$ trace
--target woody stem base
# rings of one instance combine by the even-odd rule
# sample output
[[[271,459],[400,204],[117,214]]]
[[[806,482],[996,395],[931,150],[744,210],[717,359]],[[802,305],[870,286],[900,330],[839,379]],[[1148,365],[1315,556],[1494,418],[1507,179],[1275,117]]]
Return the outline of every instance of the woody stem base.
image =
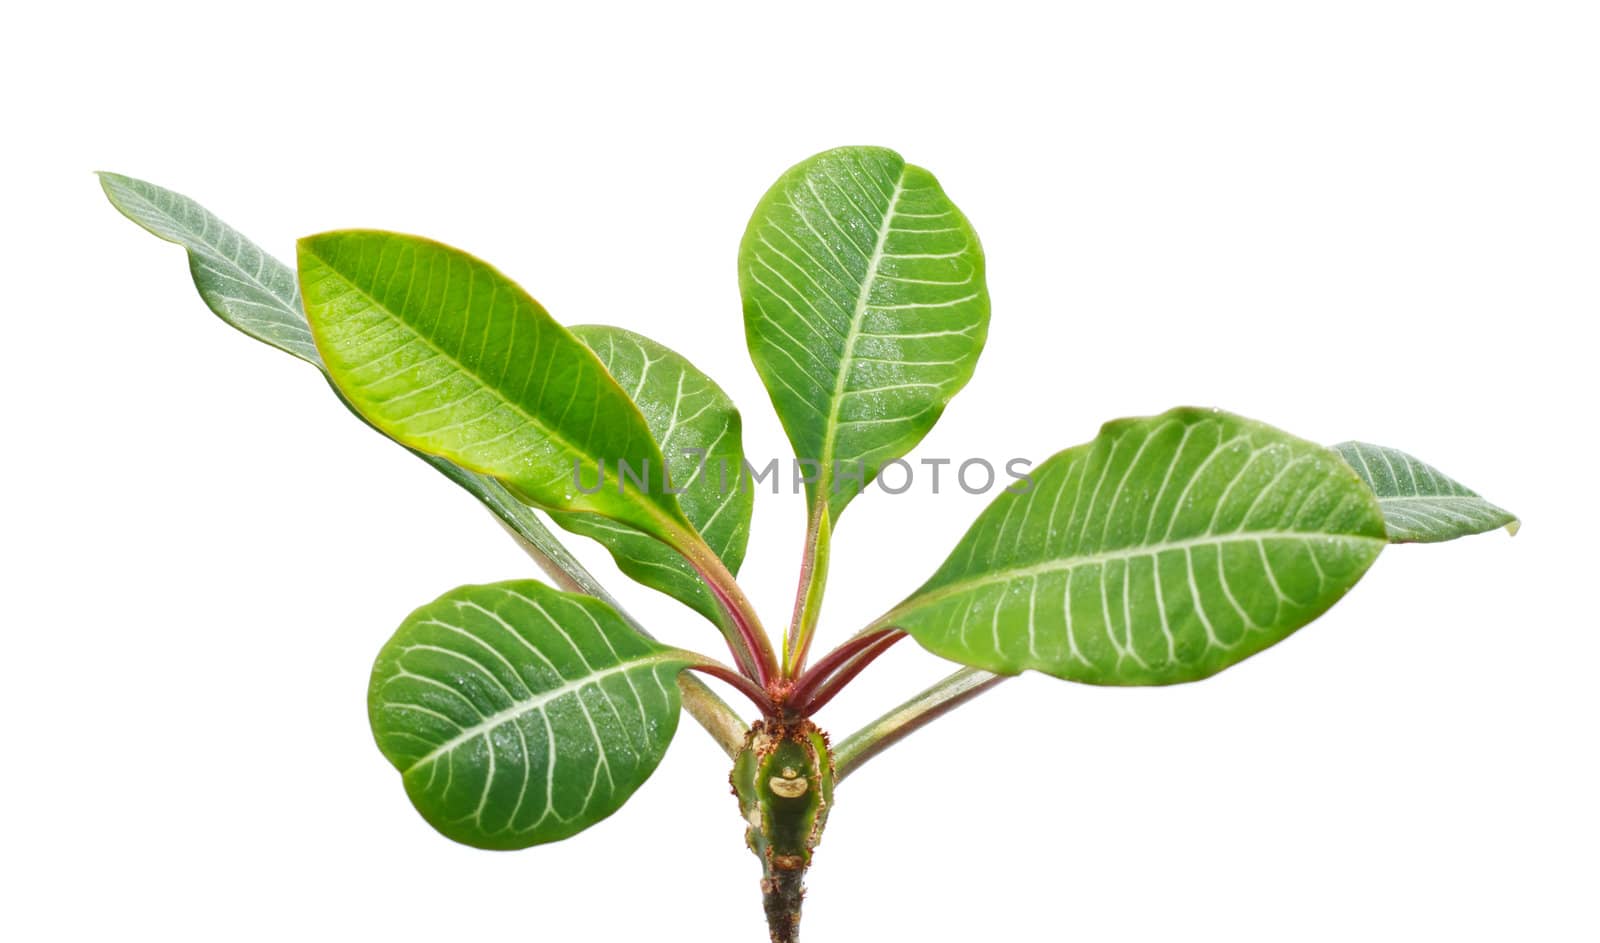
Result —
[[[833,796],[834,774],[832,756],[826,735],[808,720],[781,721],[769,720],[756,723],[750,730],[732,771],[731,782],[747,827],[746,844],[761,862],[763,903],[772,943],[797,943],[805,876],[824,828]]]

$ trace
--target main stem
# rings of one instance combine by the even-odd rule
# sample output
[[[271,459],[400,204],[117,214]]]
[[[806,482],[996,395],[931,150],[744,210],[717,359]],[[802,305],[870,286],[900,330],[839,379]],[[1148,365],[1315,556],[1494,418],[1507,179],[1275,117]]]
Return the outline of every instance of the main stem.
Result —
[[[761,862],[763,903],[772,943],[797,943],[805,875],[821,838],[832,803],[834,772],[826,735],[807,719],[788,722],[769,720],[755,723],[729,778],[747,825],[746,844]]]

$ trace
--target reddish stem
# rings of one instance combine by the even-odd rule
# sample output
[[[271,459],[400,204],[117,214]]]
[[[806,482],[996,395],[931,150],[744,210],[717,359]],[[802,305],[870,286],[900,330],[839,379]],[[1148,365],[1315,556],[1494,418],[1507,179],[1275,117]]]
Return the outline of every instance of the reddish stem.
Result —
[[[702,577],[702,582],[709,588],[732,621],[745,649],[742,653],[736,650],[735,655],[745,673],[764,690],[770,688],[773,680],[775,667],[771,662],[770,649],[760,643],[766,637],[750,623],[740,602],[732,597],[709,571],[691,558],[686,557]]]
[[[755,684],[752,680],[724,665],[709,662],[690,666],[691,670],[697,670],[724,681],[746,696],[767,716],[774,716],[777,712],[776,707],[767,692]]]
[[[807,545],[802,554],[797,591],[792,614],[789,634],[786,638],[784,648],[785,665],[790,667],[786,671],[801,671],[804,667],[805,649],[809,647],[809,641],[803,628],[812,574],[815,564],[815,548],[808,533]]]
[[[873,661],[896,643],[907,636],[902,632],[896,632],[885,637],[861,652],[824,682],[811,691],[803,709],[806,716],[812,716],[830,701]]]
[[[820,705],[815,702],[818,692],[825,688],[831,689],[828,699],[879,655],[906,634],[897,628],[886,628],[862,634],[846,641],[821,658],[797,680],[788,693],[787,701],[791,709],[806,717]],[[836,686],[831,683],[836,674],[844,674]]]
[[[817,663],[802,673],[793,686],[792,691],[813,687],[825,676],[835,670],[855,655],[894,629],[882,629],[862,633],[847,640],[820,658]]]
[[[792,679],[803,672],[811,643],[818,614],[814,609],[820,603],[818,578],[827,576],[825,572],[818,574],[818,566],[826,567],[826,550],[821,532],[827,501],[819,501],[808,520],[794,607],[789,631],[784,640],[782,669],[784,676]]]

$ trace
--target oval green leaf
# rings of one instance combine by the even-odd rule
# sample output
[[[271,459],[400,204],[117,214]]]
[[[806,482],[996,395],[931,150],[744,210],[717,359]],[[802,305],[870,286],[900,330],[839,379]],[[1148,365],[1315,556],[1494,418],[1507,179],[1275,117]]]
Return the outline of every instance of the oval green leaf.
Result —
[[[818,154],[786,172],[759,202],[740,246],[739,270],[748,348],[799,459],[816,462],[816,481],[807,486],[812,506],[824,498],[833,520],[886,462],[904,455],[920,441],[970,377],[986,337],[989,309],[982,251],[975,231],[929,172],[880,147],[845,147]]]
[[[591,348],[640,410],[661,451],[682,512],[731,573],[737,574],[747,548],[754,489],[741,486],[744,461],[741,418],[732,401],[714,382],[681,355],[646,337],[620,328],[604,326],[576,326],[571,332]],[[676,598],[716,623],[723,612],[699,575],[684,558],[664,544],[632,528],[596,516],[556,512],[551,518],[568,531],[596,539],[609,550],[621,570],[636,581]]]
[[[1374,496],[1334,452],[1256,422],[1216,411],[1178,409],[1159,416],[1109,422],[1093,442],[1058,453],[1034,470],[1026,493],[1005,492],[983,512],[946,562],[926,584],[877,623],[902,627],[931,652],[967,665],[1007,675],[1032,668],[1068,680],[1111,685],[1158,685],[1198,680],[1220,671],[1279,641],[1326,610],[1360,578],[1385,545],[1384,523]]]
[[[1352,441],[1332,446],[1373,491],[1383,512],[1390,543],[1446,541],[1505,527],[1513,536],[1521,525],[1515,515],[1485,500],[1468,488],[1408,454],[1395,449]]]
[[[455,841],[480,848],[516,849],[569,837],[615,812],[657,767],[676,729],[680,702],[674,676],[693,659],[648,640],[628,628],[613,610],[591,597],[562,593],[532,580],[457,588],[411,614],[378,656],[369,691],[369,715],[378,747],[400,772],[410,800],[431,826]]]
[[[509,278],[465,252],[423,238],[386,232],[350,230],[309,237],[299,242],[299,277],[308,320],[330,376],[356,408],[382,431],[404,444],[498,478],[542,508],[600,514],[665,540],[686,522],[663,482],[663,459],[642,416],[594,354]],[[621,463],[646,476],[642,485],[622,484]],[[583,490],[604,482],[593,494]]]

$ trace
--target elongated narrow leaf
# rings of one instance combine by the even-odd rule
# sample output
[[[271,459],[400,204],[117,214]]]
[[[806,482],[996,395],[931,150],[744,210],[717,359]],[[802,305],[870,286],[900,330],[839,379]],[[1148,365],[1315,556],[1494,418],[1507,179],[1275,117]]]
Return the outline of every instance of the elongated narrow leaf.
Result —
[[[936,575],[879,623],[900,626],[937,655],[1006,675],[1030,668],[1078,682],[1125,685],[1169,684],[1207,677],[1273,644],[1324,612],[1361,577],[1385,544],[1382,514],[1372,493],[1334,452],[1259,423],[1215,411],[1179,409],[1160,416],[1109,422],[1093,442],[1056,454],[1033,471],[1031,490],[1004,493],[984,511]]]
[[[327,372],[313,344],[302,306],[294,271],[244,237],[189,198],[144,181],[109,173],[100,173],[101,184],[114,205],[137,224],[161,238],[176,242],[189,250],[192,276],[203,299],[219,316],[254,339],[314,364],[326,378]],[[483,503],[523,537],[535,543],[551,538],[519,499],[495,478],[474,472],[436,456],[406,448]],[[262,291],[242,298],[236,292],[239,282],[262,285]],[[340,401],[358,418],[368,421],[332,386]]]
[[[743,463],[741,420],[735,405],[716,384],[681,355],[641,335],[615,327],[581,326],[571,329],[598,357],[642,412],[651,433],[660,446],[682,511],[731,573],[737,573],[746,551],[754,490],[740,486]],[[565,529],[597,540],[609,549],[621,570],[637,581],[675,597],[716,622],[722,610],[692,567],[672,549],[634,529],[596,516],[556,512],[551,517]]]
[[[1383,513],[1390,542],[1394,543],[1446,541],[1503,527],[1515,535],[1520,523],[1513,514],[1483,499],[1474,492],[1430,466],[1399,450],[1353,441],[1339,444],[1333,447],[1375,493]]]
[[[456,588],[410,615],[378,656],[369,691],[369,715],[379,748],[400,772],[413,804],[430,824],[452,840],[482,848],[515,849],[569,837],[616,811],[656,768],[676,729],[680,703],[674,676],[689,663],[683,653],[661,647],[630,630],[613,610],[591,597],[561,593],[532,580]]]
[[[246,334],[320,367],[321,362],[302,312],[294,273],[191,199],[141,180],[103,171],[98,177],[111,204],[144,230],[187,249],[192,276],[204,301],[220,318]]]
[[[808,486],[812,503],[825,499],[833,519],[886,462],[902,456],[921,440],[971,375],[986,337],[989,311],[983,256],[976,233],[930,173],[883,148],[847,147],[820,153],[786,172],[761,200],[742,240],[739,265],[748,347],[799,459],[818,462],[818,481]]]
[[[343,231],[308,237],[299,243],[299,274],[308,320],[330,374],[345,396],[375,425],[401,443],[503,480],[534,503],[548,509],[597,513],[664,539],[685,522],[663,479],[663,459],[641,414],[590,349],[550,317],[531,297],[497,270],[464,252],[422,238],[378,231]],[[624,463],[644,480],[624,487],[616,471]],[[588,494],[582,486],[599,482],[606,467],[613,471],[607,486]]]
[[[188,249],[193,279],[203,299],[222,319],[260,342],[305,360],[328,374],[316,350],[302,307],[295,272],[188,197],[141,180],[111,173],[100,173],[102,186],[113,205],[142,228]],[[407,448],[505,519],[509,507],[519,530],[538,526],[528,514],[514,511],[524,505],[496,479],[469,470],[440,457]],[[712,527],[712,545],[735,570],[742,557],[750,512],[746,506],[739,529]],[[630,529],[632,557],[675,561],[678,570],[688,569],[676,554]],[[569,521],[591,521],[598,532],[617,528],[588,515],[566,515]],[[334,387],[342,402],[364,421],[368,420]],[[713,523],[738,515],[736,502]],[[737,427],[730,437],[737,448]],[[674,583],[687,594],[686,582]]]

